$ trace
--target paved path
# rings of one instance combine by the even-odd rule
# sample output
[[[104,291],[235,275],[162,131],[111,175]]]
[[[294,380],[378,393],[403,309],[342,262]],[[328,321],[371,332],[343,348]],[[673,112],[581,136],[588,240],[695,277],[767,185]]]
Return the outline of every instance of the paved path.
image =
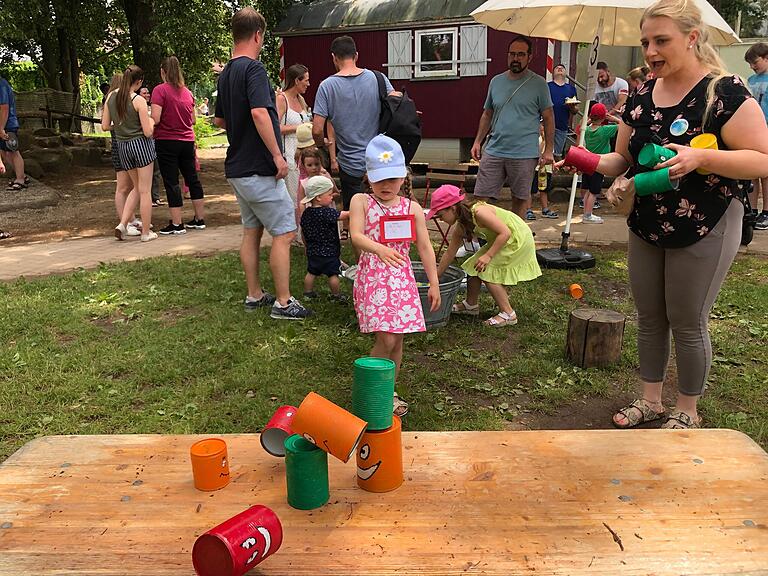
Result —
[[[94,268],[102,263],[130,261],[167,255],[193,255],[208,254],[239,249],[242,227],[238,224],[211,228],[201,231],[189,231],[186,235],[161,237],[149,243],[141,243],[137,237],[119,243],[114,237],[83,238],[44,243],[40,242],[22,245],[0,246],[0,281],[12,280],[22,276],[29,277],[68,272],[80,268]],[[628,232],[624,219],[618,216],[606,216],[604,225],[582,224],[580,214],[574,218],[571,230],[571,246],[626,244]],[[539,219],[530,225],[536,233],[536,241],[541,245],[559,245],[565,225],[565,219]],[[768,231],[756,232],[752,244],[741,252],[768,255]],[[269,237],[265,234],[264,243],[269,244]]]

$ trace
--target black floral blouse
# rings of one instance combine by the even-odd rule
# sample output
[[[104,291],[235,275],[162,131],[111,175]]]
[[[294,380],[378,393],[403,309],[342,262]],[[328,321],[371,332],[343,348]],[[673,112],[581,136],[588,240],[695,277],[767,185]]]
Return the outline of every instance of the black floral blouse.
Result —
[[[627,221],[631,230],[645,241],[663,248],[679,248],[691,245],[708,234],[724,214],[732,198],[738,197],[737,181],[713,174],[702,175],[694,171],[683,177],[677,190],[635,198],[634,208]],[[663,108],[655,106],[652,96],[656,80],[649,80],[632,92],[621,111],[623,121],[632,128],[629,151],[635,163],[630,175],[650,170],[637,163],[639,152],[646,143],[688,145],[691,139],[702,132],[702,122],[706,107],[707,89],[712,77],[705,77],[675,106]],[[719,134],[723,126],[735,112],[751,95],[738,76],[724,77],[716,86],[715,99],[705,131],[717,137],[719,149],[727,149]],[[670,131],[671,124],[679,118],[688,122],[687,130],[675,137]],[[678,131],[681,123],[677,123]]]

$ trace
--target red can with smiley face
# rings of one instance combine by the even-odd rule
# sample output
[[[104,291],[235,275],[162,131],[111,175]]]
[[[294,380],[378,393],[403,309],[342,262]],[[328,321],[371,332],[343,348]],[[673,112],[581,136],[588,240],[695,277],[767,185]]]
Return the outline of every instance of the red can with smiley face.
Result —
[[[390,428],[380,431],[368,431],[363,435],[357,450],[357,483],[360,488],[373,492],[387,492],[398,488],[403,482],[404,478],[403,474],[401,428],[401,419],[393,414],[393,424]]]
[[[283,536],[281,524],[278,517],[270,508],[260,505],[255,505],[215,527],[199,537],[194,545],[192,553],[193,565],[198,576],[242,576],[280,548]]]

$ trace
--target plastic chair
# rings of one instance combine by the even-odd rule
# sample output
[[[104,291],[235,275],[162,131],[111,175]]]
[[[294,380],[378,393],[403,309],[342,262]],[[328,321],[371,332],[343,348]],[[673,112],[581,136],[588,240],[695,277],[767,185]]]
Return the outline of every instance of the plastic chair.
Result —
[[[463,192],[465,192],[465,184],[469,168],[468,164],[440,163],[429,163],[426,176],[426,187],[421,205],[428,209],[429,203],[430,193],[434,186],[436,188],[443,184],[452,184],[456,186]],[[433,219],[428,223],[428,229],[439,232],[441,239],[441,243],[436,255],[439,260],[443,249],[449,244],[449,238],[450,226]],[[434,227],[430,227],[433,223]]]

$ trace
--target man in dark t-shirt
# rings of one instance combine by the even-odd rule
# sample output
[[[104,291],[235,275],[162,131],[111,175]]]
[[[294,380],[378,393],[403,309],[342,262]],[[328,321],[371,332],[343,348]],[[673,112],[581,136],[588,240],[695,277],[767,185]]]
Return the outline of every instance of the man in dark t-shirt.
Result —
[[[215,118],[216,125],[226,129],[229,144],[225,164],[225,176],[232,187],[239,204],[244,231],[240,252],[248,289],[244,305],[247,311],[271,305],[271,317],[276,319],[301,320],[312,314],[291,296],[289,284],[290,266],[290,245],[296,234],[295,210],[283,179],[289,169],[283,155],[274,93],[270,86],[265,68],[258,58],[263,45],[266,24],[263,16],[249,6],[238,11],[232,18],[232,30],[234,45],[232,58],[219,76]],[[263,290],[259,278],[259,263],[261,239],[265,227],[272,237],[270,265],[275,286],[275,296]]]

